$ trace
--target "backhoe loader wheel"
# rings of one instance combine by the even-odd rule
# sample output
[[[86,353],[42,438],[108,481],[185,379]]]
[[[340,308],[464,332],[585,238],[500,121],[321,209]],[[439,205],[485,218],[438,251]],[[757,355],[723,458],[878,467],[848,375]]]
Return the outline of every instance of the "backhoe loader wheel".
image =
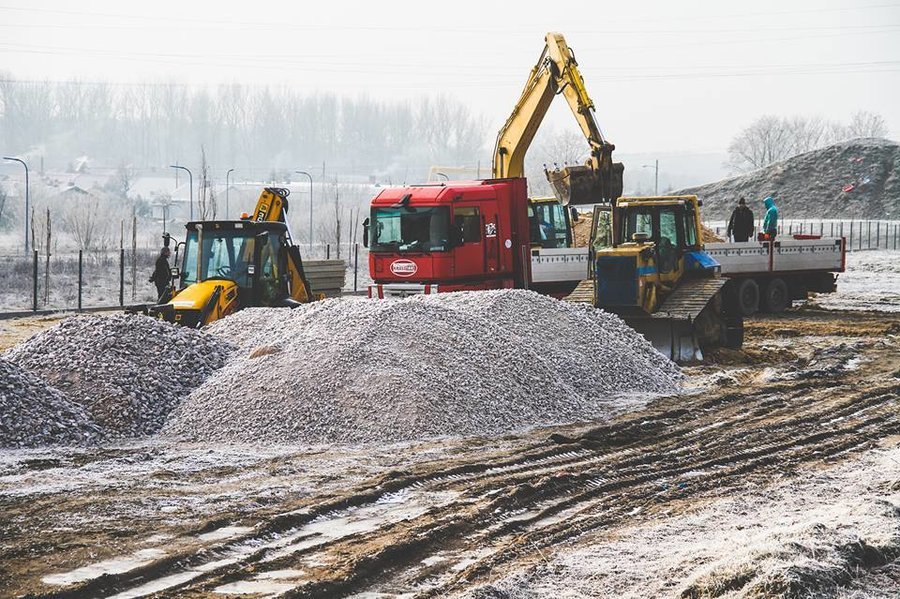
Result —
[[[774,278],[766,284],[763,295],[763,306],[766,312],[777,313],[784,311],[788,307],[790,303],[787,286],[784,280],[779,278]]]

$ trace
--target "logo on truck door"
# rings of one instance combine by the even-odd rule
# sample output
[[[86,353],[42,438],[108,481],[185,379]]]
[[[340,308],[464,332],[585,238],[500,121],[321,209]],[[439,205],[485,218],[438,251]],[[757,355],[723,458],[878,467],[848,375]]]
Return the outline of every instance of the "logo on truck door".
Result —
[[[405,259],[400,259],[392,262],[390,266],[390,270],[394,275],[402,277],[409,277],[414,275],[417,271],[417,267],[416,263]]]

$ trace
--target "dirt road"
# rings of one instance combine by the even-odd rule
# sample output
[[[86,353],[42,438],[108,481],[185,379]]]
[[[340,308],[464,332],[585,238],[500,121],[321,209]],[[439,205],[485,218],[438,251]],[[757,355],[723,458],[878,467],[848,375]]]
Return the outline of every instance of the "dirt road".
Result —
[[[900,441],[900,351],[900,315],[797,310],[783,316],[755,319],[748,325],[746,352],[718,355],[719,364],[689,368],[689,394],[655,401],[647,409],[606,422],[539,430],[498,439],[454,440],[377,448],[239,448],[173,445],[157,442],[97,450],[52,450],[5,453],[0,464],[0,593],[5,596],[68,597],[214,596],[373,597],[454,595],[550,561],[557,552],[615,536],[645,518],[674,518],[719,500],[804,478],[853,460],[875,448],[896,447]],[[896,553],[859,561],[858,576],[900,555],[900,533]],[[735,580],[731,591],[750,583]]]

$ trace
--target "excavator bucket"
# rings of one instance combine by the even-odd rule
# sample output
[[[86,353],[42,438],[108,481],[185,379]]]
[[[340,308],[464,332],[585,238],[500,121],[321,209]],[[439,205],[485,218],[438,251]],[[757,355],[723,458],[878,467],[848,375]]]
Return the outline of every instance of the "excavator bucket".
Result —
[[[546,171],[547,178],[554,190],[556,197],[565,205],[578,205],[608,203],[612,203],[623,194],[623,175],[624,167],[622,163],[611,163],[609,168],[600,171],[585,165],[564,167]]]

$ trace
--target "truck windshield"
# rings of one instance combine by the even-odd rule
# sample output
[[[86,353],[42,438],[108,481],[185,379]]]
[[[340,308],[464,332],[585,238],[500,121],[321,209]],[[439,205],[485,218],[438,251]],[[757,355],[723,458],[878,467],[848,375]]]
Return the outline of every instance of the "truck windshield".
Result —
[[[371,219],[372,244],[371,250],[377,252],[420,252],[447,251],[450,247],[449,237],[450,227],[449,207],[390,207],[390,208],[373,208]]]
[[[253,235],[248,231],[204,231],[202,238],[202,247],[199,278],[198,277],[198,251],[200,247],[197,231],[190,231],[186,238],[183,264],[181,272],[181,283],[182,287],[214,277],[232,279],[241,287],[250,287],[247,266],[253,262]]]

